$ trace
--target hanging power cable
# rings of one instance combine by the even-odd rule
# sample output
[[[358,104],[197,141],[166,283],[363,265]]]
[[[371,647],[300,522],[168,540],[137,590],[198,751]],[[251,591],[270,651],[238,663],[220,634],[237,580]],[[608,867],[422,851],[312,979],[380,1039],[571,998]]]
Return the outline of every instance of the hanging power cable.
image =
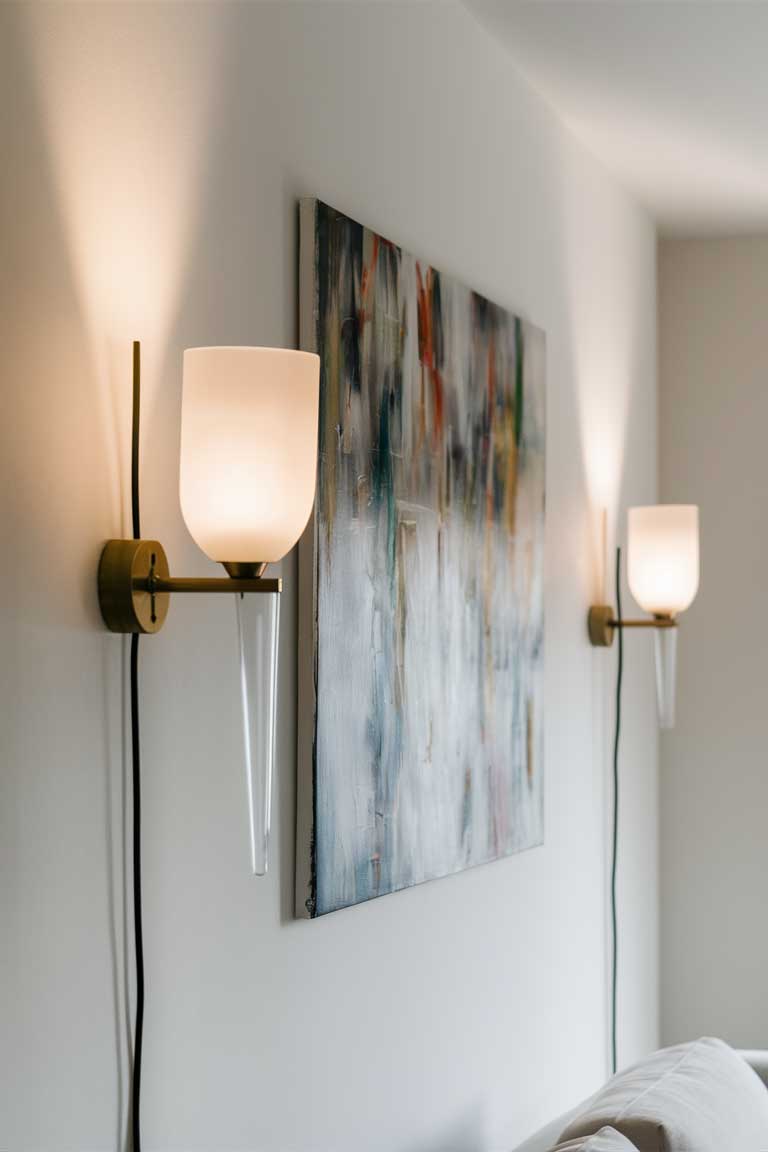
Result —
[[[621,593],[621,549],[617,547],[616,560],[616,629],[618,649],[617,658],[617,667],[614,744],[613,753],[613,810],[612,835],[611,902],[612,941],[611,992],[611,1070],[614,1075],[617,1070],[617,974],[618,952],[617,901],[618,827],[619,809],[619,750],[621,723],[621,707],[623,668],[623,639]]]
[[[139,633],[131,634],[130,661],[131,740],[132,746],[133,854],[133,886],[136,986],[136,1001],[133,1068],[131,1099],[131,1128],[132,1152],[141,1152],[140,1113],[144,1004],[144,969],[141,868],[141,779],[138,680]],[[134,539],[140,539],[139,455],[140,403],[140,345],[134,341],[133,350],[133,380],[131,476],[132,530]]]

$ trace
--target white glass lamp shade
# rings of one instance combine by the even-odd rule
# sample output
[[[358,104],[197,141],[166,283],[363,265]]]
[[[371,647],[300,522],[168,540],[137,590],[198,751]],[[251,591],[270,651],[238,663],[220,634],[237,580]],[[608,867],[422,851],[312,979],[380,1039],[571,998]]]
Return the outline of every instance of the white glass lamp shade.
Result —
[[[658,505],[630,508],[628,516],[628,581],[633,597],[644,610],[652,614],[673,616],[687,609],[695,598],[699,583],[699,520],[698,507],[691,505]]]
[[[314,499],[318,442],[319,356],[294,350],[251,347],[206,347],[184,351],[180,477],[181,509],[188,529],[200,548],[214,561],[246,563],[278,561],[294,546],[308,521]]]

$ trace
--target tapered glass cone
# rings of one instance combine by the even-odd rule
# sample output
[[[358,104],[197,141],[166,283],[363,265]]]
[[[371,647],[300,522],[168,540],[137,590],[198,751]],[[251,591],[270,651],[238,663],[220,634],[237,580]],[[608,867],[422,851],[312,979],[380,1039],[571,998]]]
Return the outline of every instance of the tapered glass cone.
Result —
[[[251,863],[254,874],[263,875],[267,873],[270,829],[272,780],[275,752],[275,737],[279,616],[279,593],[274,593],[236,595],[239,638],[245,762],[250,832]]]
[[[663,729],[674,728],[675,720],[676,671],[677,637],[677,627],[655,629],[655,651],[658,717],[659,727]]]

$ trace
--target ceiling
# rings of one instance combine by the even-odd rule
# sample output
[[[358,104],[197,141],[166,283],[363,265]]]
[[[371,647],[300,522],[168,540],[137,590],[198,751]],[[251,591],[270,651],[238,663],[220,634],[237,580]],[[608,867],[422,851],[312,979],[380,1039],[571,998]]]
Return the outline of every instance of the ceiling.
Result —
[[[467,0],[474,12],[507,47],[516,66],[584,143],[654,214],[663,233],[675,235],[718,235],[768,231],[768,2],[762,0],[527,0]]]

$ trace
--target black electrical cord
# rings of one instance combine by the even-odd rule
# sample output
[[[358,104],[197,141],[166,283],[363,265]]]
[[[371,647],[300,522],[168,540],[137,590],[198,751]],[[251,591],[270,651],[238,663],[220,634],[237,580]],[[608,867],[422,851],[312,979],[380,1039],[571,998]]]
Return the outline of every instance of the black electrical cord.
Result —
[[[140,790],[139,716],[138,707],[138,661],[139,633],[134,633],[131,637],[130,668],[133,801],[133,879],[136,980],[136,1005],[131,1110],[132,1152],[141,1152],[140,1121],[140,1097],[144,1006],[144,973],[141,883],[141,835]]]
[[[619,751],[621,720],[621,707],[623,668],[623,637],[621,597],[621,549],[617,547],[616,560],[616,615],[618,648],[616,695],[615,730],[613,754],[613,812],[612,835],[611,902],[612,937],[611,1002],[611,1070],[614,1075],[617,1070],[617,977],[618,955],[617,900],[618,819],[619,815]]]
[[[140,1104],[144,1003],[144,969],[141,868],[141,786],[138,675],[139,633],[133,633],[131,637],[130,662],[131,735],[132,749],[133,848],[133,886],[136,981],[136,1003],[131,1108],[132,1152],[141,1152],[140,1117]],[[132,529],[134,539],[140,539],[139,463],[140,372],[140,346],[136,341],[133,346],[133,373],[131,477]]]

